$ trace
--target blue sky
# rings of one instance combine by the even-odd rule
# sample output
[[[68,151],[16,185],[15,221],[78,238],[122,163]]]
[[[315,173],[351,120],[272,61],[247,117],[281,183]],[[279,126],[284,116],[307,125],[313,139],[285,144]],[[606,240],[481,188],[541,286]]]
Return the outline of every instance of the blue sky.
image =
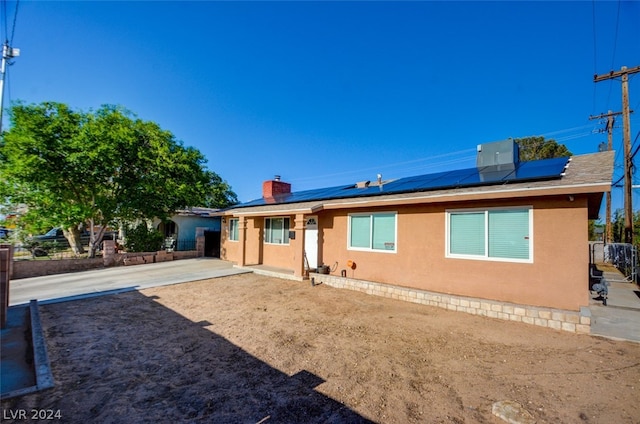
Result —
[[[208,166],[230,183],[242,202],[261,197],[261,182],[278,173],[295,191],[375,179],[378,172],[386,179],[475,166],[475,145],[515,137],[542,135],[564,144],[575,154],[595,152],[607,135],[594,133],[605,126],[588,116],[621,109],[621,86],[618,80],[593,83],[593,75],[640,65],[640,1],[546,2],[61,2],[20,0],[13,43],[22,53],[8,69],[4,104],[18,100],[30,103],[55,100],[84,111],[105,104],[122,105],[143,119],[154,121],[189,146],[197,147],[208,159]],[[640,129],[640,73],[630,77],[633,140]],[[10,34],[16,1],[5,1],[8,26],[3,23],[2,32]],[[622,119],[618,119],[614,137],[615,150],[622,150]],[[614,189],[614,207],[622,207],[622,189]]]

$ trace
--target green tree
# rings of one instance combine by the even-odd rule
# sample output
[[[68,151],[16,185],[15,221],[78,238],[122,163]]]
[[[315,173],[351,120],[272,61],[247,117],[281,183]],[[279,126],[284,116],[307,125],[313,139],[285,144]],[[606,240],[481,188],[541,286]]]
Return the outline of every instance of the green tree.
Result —
[[[625,225],[625,215],[623,209],[618,209],[613,212],[612,223],[612,235],[614,243],[624,243]],[[633,239],[634,245],[640,245],[640,210],[633,213]]]
[[[160,232],[154,229],[149,228],[145,222],[142,222],[135,226],[127,226],[125,230],[126,235],[125,242],[125,248],[130,252],[148,252],[161,250],[164,238]]]
[[[567,156],[571,156],[572,154],[565,145],[559,144],[554,140],[550,139],[546,140],[544,137],[538,136],[534,136],[515,139],[514,140],[519,146],[519,157],[521,161],[527,161]]]
[[[215,172],[205,169],[206,159],[197,149],[184,146],[168,131],[162,129],[155,123],[141,120],[122,108],[113,106],[103,106],[95,112],[78,112],[61,103],[46,102],[38,105],[14,104],[10,111],[11,129],[3,134],[0,144],[0,199],[5,204],[25,204],[28,211],[20,217],[20,224],[34,232],[60,226],[75,252],[82,253],[82,247],[79,241],[80,231],[83,226],[92,230],[90,245],[92,257],[108,226],[139,219],[166,218],[176,210],[205,203],[211,207],[224,207],[237,201],[235,193]]]

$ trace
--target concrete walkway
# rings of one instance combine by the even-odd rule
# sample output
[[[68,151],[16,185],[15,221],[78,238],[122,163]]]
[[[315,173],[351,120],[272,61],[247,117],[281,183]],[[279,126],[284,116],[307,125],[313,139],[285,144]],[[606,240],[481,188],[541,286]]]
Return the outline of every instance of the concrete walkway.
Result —
[[[197,258],[149,264],[126,266],[63,274],[11,280],[9,301],[11,305],[28,304],[30,300],[35,299],[41,304],[92,297],[107,294],[181,283],[250,272],[250,270],[234,268],[233,263],[213,258]]]
[[[604,278],[610,282],[607,305],[606,307],[599,301],[592,300],[589,308],[592,314],[591,335],[596,335],[618,340],[626,340],[640,342],[640,288],[636,284],[629,282],[622,282],[624,278],[621,273],[609,271],[604,271]]]

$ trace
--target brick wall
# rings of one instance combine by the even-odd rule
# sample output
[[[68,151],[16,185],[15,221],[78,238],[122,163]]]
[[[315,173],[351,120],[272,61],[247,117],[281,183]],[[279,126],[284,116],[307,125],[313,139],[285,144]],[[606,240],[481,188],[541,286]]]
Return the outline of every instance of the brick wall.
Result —
[[[115,249],[112,254],[102,258],[94,258],[51,260],[29,260],[13,261],[12,279],[17,279],[59,274],[97,269],[113,266],[134,265],[193,258],[198,257],[197,251],[164,252],[115,253]]]
[[[12,279],[17,279],[73,272],[90,270],[104,267],[102,258],[97,258],[91,259],[86,258],[82,259],[43,260],[28,260],[14,261]]]
[[[264,198],[272,198],[279,195],[291,193],[291,184],[277,180],[271,180],[263,182],[262,190]]]

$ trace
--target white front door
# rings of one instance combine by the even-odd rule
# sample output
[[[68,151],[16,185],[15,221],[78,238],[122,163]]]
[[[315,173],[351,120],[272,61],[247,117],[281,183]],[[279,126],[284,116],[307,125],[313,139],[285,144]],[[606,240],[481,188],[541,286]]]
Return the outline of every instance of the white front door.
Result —
[[[305,253],[308,267],[311,269],[317,268],[318,264],[318,224],[316,216],[311,216],[306,219],[305,230]]]

